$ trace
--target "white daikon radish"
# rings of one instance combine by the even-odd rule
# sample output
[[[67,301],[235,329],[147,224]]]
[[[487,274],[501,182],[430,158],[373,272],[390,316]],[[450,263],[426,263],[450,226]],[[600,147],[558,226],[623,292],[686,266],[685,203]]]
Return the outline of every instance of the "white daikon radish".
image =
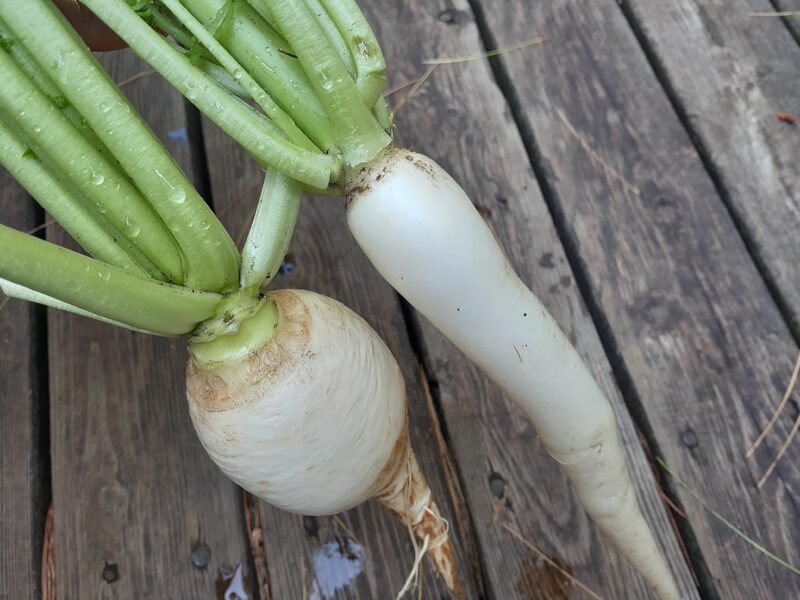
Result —
[[[588,369],[549,313],[513,270],[496,239],[460,186],[430,158],[402,149],[389,149],[349,182],[348,223],[358,243],[384,278],[502,388],[529,416],[549,453],[558,461],[573,484],[580,501],[588,513],[657,592],[662,599],[679,599],[677,587],[639,508],[618,437],[612,408]]]

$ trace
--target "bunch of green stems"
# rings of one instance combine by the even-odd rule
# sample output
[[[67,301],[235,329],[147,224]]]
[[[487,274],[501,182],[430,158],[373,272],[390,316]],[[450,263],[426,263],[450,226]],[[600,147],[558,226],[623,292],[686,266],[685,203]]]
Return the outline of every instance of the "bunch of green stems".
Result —
[[[237,314],[248,315],[260,300],[260,291],[278,271],[292,235],[303,191],[336,193],[339,183],[360,165],[370,161],[391,143],[391,121],[384,98],[385,64],[378,42],[354,0],[81,0],[84,5],[121,36],[130,47],[211,120],[243,147],[267,172],[256,215],[241,255],[227,232],[163,146],[50,0],[0,1],[0,162],[89,255],[80,254],[0,225],[0,288],[7,294],[157,335],[215,336],[237,325]]]

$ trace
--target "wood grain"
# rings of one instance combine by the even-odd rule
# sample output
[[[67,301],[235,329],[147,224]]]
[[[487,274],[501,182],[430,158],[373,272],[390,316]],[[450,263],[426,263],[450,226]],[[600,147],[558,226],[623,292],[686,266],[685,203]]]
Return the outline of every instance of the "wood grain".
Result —
[[[539,442],[526,417],[424,320],[420,323],[428,373],[433,379],[481,547],[491,598],[559,598],[573,593],[562,575],[544,563],[502,527],[503,523],[522,533],[604,598],[651,598],[649,590],[604,539],[579,506],[565,478]],[[697,596],[632,423],[616,387],[599,339],[588,315],[504,97],[494,81],[488,63],[481,61],[440,67],[422,89],[398,114],[398,142],[428,154],[445,167],[465,188],[496,233],[522,277],[540,297],[576,345],[612,400],[644,512],[662,545],[686,599]],[[472,56],[483,51],[472,12],[466,2],[431,3],[386,0],[364,6],[376,25],[391,68],[391,87],[415,79],[424,69],[424,58]],[[520,51],[521,60],[535,61],[541,48]],[[536,37],[539,32],[504,40],[509,44]],[[403,91],[392,97],[395,104],[402,103]]]
[[[49,313],[53,489],[58,598],[214,598],[220,570],[247,560],[239,492],[207,458],[194,434],[188,414],[184,390],[185,349],[181,339],[157,339],[56,312]],[[183,100],[161,80],[151,75],[125,87],[141,112],[184,169],[190,164],[189,144],[169,140],[168,131],[177,140],[186,124]],[[147,68],[129,53],[106,56],[114,80],[120,81]],[[211,553],[207,567],[196,568],[191,554],[198,544],[206,544]],[[64,233],[55,230],[49,238],[63,243]]]
[[[278,276],[272,287],[310,289],[328,295],[346,304],[368,321],[388,344],[400,364],[407,385],[412,442],[424,473],[457,541],[459,566],[469,598],[478,597],[479,575],[473,566],[478,560],[468,525],[459,516],[466,512],[455,481],[450,474],[438,424],[431,418],[431,401],[420,388],[415,360],[408,338],[398,298],[371,268],[349,236],[345,223],[343,201],[336,198],[319,198],[305,200],[288,260],[292,265],[291,272]],[[411,569],[414,553],[408,531],[382,506],[369,503],[336,518],[317,518],[292,515],[261,502],[261,514],[273,598],[301,598],[336,589],[336,598],[390,598],[399,591]],[[263,179],[263,172],[214,125],[203,121],[213,197],[217,211],[234,237],[242,238],[252,216]],[[422,585],[426,597],[447,597],[446,588],[425,562]],[[353,561],[339,560],[339,556],[359,556],[348,550],[349,540],[353,540],[365,550],[365,560]],[[348,579],[345,572],[357,573],[361,573]],[[342,586],[336,586],[337,577],[341,578]]]
[[[793,446],[763,491],[754,485],[781,443],[795,414],[789,410],[755,460],[745,460],[744,453],[782,394],[798,349],[692,143],[659,84],[622,11],[614,1],[520,3],[507,0],[484,0],[480,5],[490,43],[502,45],[541,34],[550,39],[535,55],[509,54],[498,61],[510,80],[509,88],[533,158],[545,182],[552,205],[584,276],[621,374],[629,383],[628,396],[644,415],[658,453],[714,507],[771,550],[795,564],[800,563],[800,530],[794,489],[798,482],[798,445]],[[743,543],[682,490],[677,490],[698,547],[693,556],[711,575],[702,579],[704,593],[711,598],[746,599],[788,598],[800,595],[800,579]],[[696,73],[712,68],[703,48],[693,48]],[[719,164],[735,164],[737,148],[718,148]],[[715,85],[699,76],[681,80],[680,86]]]
[[[752,17],[751,13],[764,13],[774,9],[768,0],[715,1],[699,3],[689,0],[665,3],[654,0],[626,0],[631,18],[653,52],[661,71],[725,192],[729,206],[739,222],[765,274],[773,284],[796,332],[800,332],[800,264],[795,259],[800,253],[800,189],[797,184],[800,179],[800,131],[796,126],[780,120],[777,115],[788,113],[800,118],[800,48],[780,18]]]
[[[44,312],[22,301],[10,300],[0,312],[0,600],[33,599],[40,597],[40,568],[42,539],[49,481],[41,445],[41,430],[46,424],[46,372],[43,360],[46,349],[40,339],[44,318]],[[0,171],[0,219],[3,224],[25,231],[37,224],[34,203],[5,171]],[[5,299],[0,293],[0,306]]]

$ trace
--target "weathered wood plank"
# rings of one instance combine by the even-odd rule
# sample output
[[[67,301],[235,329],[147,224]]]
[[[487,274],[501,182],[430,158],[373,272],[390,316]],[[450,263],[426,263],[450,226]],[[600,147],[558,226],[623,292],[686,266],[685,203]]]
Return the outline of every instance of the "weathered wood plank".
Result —
[[[570,594],[562,576],[541,561],[501,526],[510,525],[564,564],[573,574],[606,598],[650,598],[650,592],[586,517],[556,463],[546,454],[525,416],[426,322],[421,321],[428,371],[436,382],[449,439],[453,447],[482,550],[492,597],[559,598]],[[486,62],[441,67],[423,89],[398,115],[398,141],[428,154],[445,166],[467,190],[502,242],[517,270],[545,303],[575,343],[614,403],[641,503],[687,598],[695,597],[693,585],[633,425],[617,389],[599,339],[579,293],[518,132]],[[446,8],[428,3],[386,0],[364,5],[377,26],[391,68],[392,85],[415,79],[423,69],[422,59],[440,56],[471,56],[483,51],[468,3],[448,2]],[[535,61],[542,50],[537,48],[520,53],[520,60]],[[538,32],[506,40],[511,43],[534,37]],[[398,92],[393,101],[399,103],[405,92]]]
[[[784,112],[800,117],[800,48],[780,18],[752,17],[751,13],[765,13],[774,9],[769,0],[714,1],[699,3],[689,0],[665,3],[654,0],[627,0],[623,3],[651,50],[667,83],[725,190],[729,206],[751,243],[751,248],[777,292],[796,332],[800,332],[800,265],[796,259],[800,252],[800,189],[797,184],[800,179],[800,137],[795,126],[779,120],[776,115]]]
[[[558,218],[583,270],[593,298],[607,326],[607,342],[619,357],[619,371],[630,378],[630,399],[641,406],[659,453],[715,507],[777,554],[796,564],[800,559],[800,534],[794,489],[798,480],[798,445],[793,446],[766,487],[759,493],[755,484],[787,432],[791,416],[787,414],[755,461],[744,460],[744,452],[782,393],[798,349],[687,134],[652,71],[619,6],[612,0],[587,3],[562,0],[532,4],[498,0],[485,0],[480,4],[491,44],[506,44],[540,34],[550,39],[536,55],[509,54],[498,61],[510,76],[510,89]],[[761,599],[800,596],[800,579],[746,545],[682,491],[678,491],[709,576],[702,583],[709,597]],[[704,61],[703,50],[696,50],[695,61]]]
[[[40,444],[41,428],[46,424],[46,373],[43,369],[42,359],[46,350],[40,342],[40,335],[44,322],[44,312],[20,301],[9,301],[0,312],[0,600],[40,598],[40,570],[42,538],[50,476],[44,465]],[[25,231],[35,226],[36,218],[33,202],[5,171],[0,171],[0,219],[3,224]],[[5,300],[0,293],[0,306]]]
[[[461,572],[464,576],[468,597],[477,597],[475,568],[465,565],[478,562],[468,526],[458,515],[466,512],[446,463],[447,455],[441,452],[441,432],[430,416],[430,400],[420,390],[415,362],[397,297],[370,267],[347,233],[342,200],[333,197],[305,200],[290,252],[291,272],[278,276],[272,287],[310,289],[340,300],[367,320],[388,344],[400,364],[407,384],[412,442],[423,470],[456,538]],[[369,503],[336,518],[315,518],[292,515],[260,502],[273,598],[302,598],[304,593],[313,598],[315,589],[325,597],[333,596],[352,598],[381,598],[393,596],[402,586],[411,568],[414,554],[408,531],[378,503]],[[204,121],[213,198],[218,212],[235,237],[242,239],[253,213],[264,174],[214,125]],[[446,588],[426,563],[422,586],[433,597],[446,597]],[[366,558],[348,562],[349,539],[359,545],[349,553],[356,558],[363,549]]]
[[[58,598],[213,598],[220,568],[246,561],[247,551],[242,524],[241,500],[238,489],[222,476],[206,456],[194,434],[188,414],[184,390],[185,349],[183,340],[153,338],[52,311],[49,316],[53,487]],[[183,100],[157,77],[146,77],[125,87],[144,116],[184,168],[188,167],[191,150],[187,144],[168,139],[169,130],[177,140],[186,121]],[[115,80],[120,81],[147,68],[127,53],[105,57]],[[193,546],[205,543],[212,552],[207,567],[198,570],[193,564]],[[49,237],[63,243],[64,234],[55,230]]]

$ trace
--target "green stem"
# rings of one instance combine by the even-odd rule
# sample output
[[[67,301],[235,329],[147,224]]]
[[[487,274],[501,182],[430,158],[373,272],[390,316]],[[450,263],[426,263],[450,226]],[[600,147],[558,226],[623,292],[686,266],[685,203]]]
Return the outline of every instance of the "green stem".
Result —
[[[383,93],[386,83],[386,63],[379,43],[373,31],[359,7],[353,0],[319,0],[337,27],[351,53],[356,65],[357,76],[356,85],[365,104],[370,107],[375,105]]]
[[[301,185],[274,170],[269,170],[266,175],[255,216],[243,250],[242,259],[241,288],[245,289],[264,286],[270,282],[278,272],[290,245],[298,214],[303,190]]]
[[[392,113],[388,103],[384,96],[381,97],[373,109],[373,113],[376,119],[387,134],[392,135],[394,126]]]
[[[159,271],[174,281],[183,281],[180,254],[166,228],[139,193],[66,119],[59,110],[35,85],[29,81],[5,52],[0,50],[0,109],[13,120],[14,127],[24,134],[25,141],[32,144],[32,149],[55,167],[83,197],[97,206],[101,212],[105,211],[112,224],[140,249]]]
[[[233,57],[178,0],[160,0],[163,4],[174,16],[179,22],[189,30],[222,67],[228,71],[247,91],[250,97],[263,109],[265,113],[272,121],[286,136],[290,140],[299,146],[311,151],[319,150],[298,127],[290,116],[286,114]]]
[[[271,27],[277,31],[278,29],[277,25],[273,16],[267,5],[263,3],[258,3],[256,4],[252,4],[251,8],[259,14]]]
[[[214,316],[223,297],[218,294],[183,288],[132,275],[120,269],[4,226],[0,226],[0,278],[102,317],[136,329],[155,332],[164,335],[184,335],[193,331],[198,324]]]
[[[391,142],[391,138],[383,131],[371,113],[372,104],[366,107],[354,82],[303,0],[248,0],[253,4],[266,3],[280,29],[287,38],[302,64],[327,112],[337,145],[342,151],[346,165],[352,168],[371,161]]]
[[[36,303],[59,310],[72,313],[104,322],[116,326],[144,333],[159,335],[159,333],[136,328],[95,314],[79,308],[46,295],[24,287],[4,279],[0,279],[0,290],[9,298],[13,298]],[[4,303],[0,302],[0,311]]]
[[[233,241],[169,154],[55,7],[41,0],[27,0],[23,3],[0,3],[2,17],[36,58],[123,166],[169,230],[178,246],[185,277],[174,280],[199,289],[220,291],[234,288],[238,282],[239,257]],[[152,32],[124,2],[120,0],[125,10],[131,13],[144,28]],[[96,2],[86,2],[89,9]],[[43,29],[47,31],[46,37],[40,34]],[[176,270],[172,268],[168,272],[171,276]]]
[[[94,217],[57,178],[53,176],[17,137],[0,120],[0,162],[9,172],[39,203],[85,250],[98,259],[142,276],[149,275],[134,259],[125,252],[115,237],[95,221]]]
[[[123,0],[83,0],[84,4],[88,7],[125,41],[130,45],[133,50],[255,158],[262,164],[270,165],[297,180],[316,187],[327,187],[331,180],[338,178],[341,167],[335,157],[307,151],[284,139],[281,133],[262,115],[218,85],[177,51],[164,39],[147,25]]]
[[[243,0],[182,0],[183,4],[203,23],[257,82],[286,111],[313,142],[324,151],[332,150],[335,142],[328,117],[302,67],[292,55],[288,42],[268,23]]]
[[[122,173],[124,170],[113,155],[89,126],[86,121],[75,108],[70,105],[67,99],[58,87],[32,55],[6,24],[0,19],[0,37],[9,54],[20,69],[53,103],[61,109],[62,113],[67,119],[115,168]]]
[[[180,44],[187,49],[191,48],[195,42],[190,32],[180,25],[176,23],[166,15],[161,12],[160,8],[156,6],[151,6],[149,14],[153,21],[153,25],[160,30],[169,35]]]
[[[194,63],[201,71],[223,88],[232,94],[242,99],[247,100],[251,99],[247,90],[226,70],[215,63],[201,58],[197,58]]]
[[[350,75],[355,79],[357,75],[357,68],[350,50],[344,38],[337,27],[337,26],[321,2],[321,0],[305,0],[307,6],[312,13],[331,44],[334,48],[340,59]]]

